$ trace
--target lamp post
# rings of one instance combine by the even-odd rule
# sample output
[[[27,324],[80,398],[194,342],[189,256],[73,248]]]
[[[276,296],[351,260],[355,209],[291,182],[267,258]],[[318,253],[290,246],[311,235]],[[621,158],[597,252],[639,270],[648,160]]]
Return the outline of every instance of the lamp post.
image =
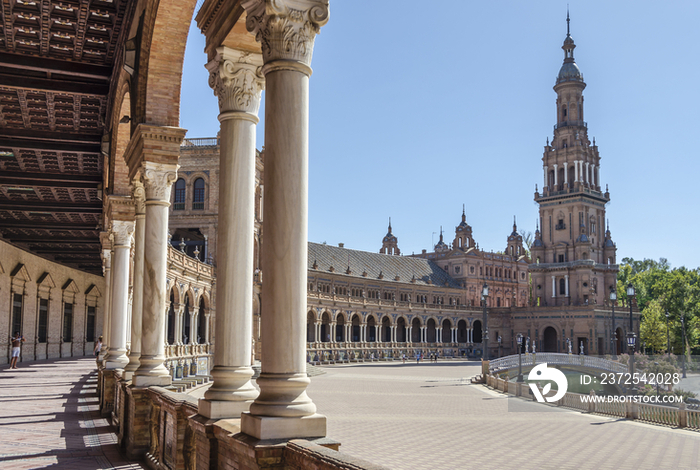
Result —
[[[488,327],[487,301],[489,290],[487,283],[484,283],[482,290],[483,308],[484,338],[483,336],[484,356],[484,360],[489,360],[489,355],[488,342],[489,338]]]
[[[499,335],[497,339],[498,343],[498,357],[501,357],[501,351],[502,341],[502,337]]]
[[[517,338],[518,350],[519,362],[518,373],[517,382],[523,382],[522,369],[522,347],[523,335],[519,333],[518,334],[516,338]]]
[[[615,303],[617,299],[616,290],[615,286],[611,286],[610,293],[610,298],[612,309],[612,334],[611,338],[612,346],[612,356],[613,360],[617,360],[617,337],[615,323]]]
[[[667,354],[671,355],[670,354],[670,343],[669,324],[669,319],[670,315],[667,309],[665,312],[666,319],[667,333]]]
[[[633,321],[633,308],[632,306],[635,295],[635,289],[633,285],[629,283],[626,290],[630,307],[630,319],[629,330],[627,338],[630,357],[630,372],[633,376],[634,372],[634,358],[635,350],[636,336],[634,332]]]
[[[685,327],[684,314],[681,314],[681,320],[683,337],[682,352],[683,356],[682,357],[682,377],[686,379],[686,332]]]

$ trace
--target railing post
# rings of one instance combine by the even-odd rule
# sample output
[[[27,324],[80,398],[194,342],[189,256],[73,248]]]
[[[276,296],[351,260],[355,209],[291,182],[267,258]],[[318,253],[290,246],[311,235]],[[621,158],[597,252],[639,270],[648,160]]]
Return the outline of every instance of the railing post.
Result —
[[[628,419],[634,419],[632,420],[638,419],[639,413],[639,408],[637,403],[629,401],[628,400],[625,404],[625,418]]]
[[[686,403],[682,402],[679,406],[678,413],[678,427],[683,428],[687,427],[688,423],[688,413],[686,407]]]
[[[589,394],[590,398],[590,400],[588,404],[588,412],[593,414],[596,410],[596,404],[593,398],[597,395],[596,394],[594,390],[591,390]]]

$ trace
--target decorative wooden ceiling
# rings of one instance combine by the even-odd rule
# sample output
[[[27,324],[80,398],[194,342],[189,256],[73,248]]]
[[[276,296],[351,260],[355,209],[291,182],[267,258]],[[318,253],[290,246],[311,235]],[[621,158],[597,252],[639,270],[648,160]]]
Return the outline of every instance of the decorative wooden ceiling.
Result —
[[[89,272],[101,273],[99,233],[102,229],[102,194],[104,157],[101,152],[110,86],[116,53],[124,42],[124,26],[128,0],[0,0],[2,20],[0,24],[0,233],[4,239],[46,258]]]

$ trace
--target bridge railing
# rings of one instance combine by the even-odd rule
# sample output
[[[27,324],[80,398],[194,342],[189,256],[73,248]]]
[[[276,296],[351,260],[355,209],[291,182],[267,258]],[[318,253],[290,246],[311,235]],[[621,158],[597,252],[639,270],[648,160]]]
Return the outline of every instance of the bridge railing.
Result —
[[[556,365],[566,365],[598,369],[616,373],[624,373],[628,372],[628,367],[624,364],[594,356],[553,353],[543,352],[545,353],[525,354],[521,354],[523,366],[533,366],[538,364],[545,363]],[[490,371],[498,371],[514,369],[518,367],[519,360],[517,355],[511,355],[491,360],[489,364]]]

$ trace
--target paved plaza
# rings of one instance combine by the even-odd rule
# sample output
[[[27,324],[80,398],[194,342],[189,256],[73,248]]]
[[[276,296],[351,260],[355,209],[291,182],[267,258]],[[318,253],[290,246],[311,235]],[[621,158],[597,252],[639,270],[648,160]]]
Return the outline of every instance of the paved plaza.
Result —
[[[320,412],[328,416],[328,435],[342,442],[341,450],[397,470],[512,469],[700,469],[700,433],[586,414],[512,398],[471,383],[467,379],[479,373],[480,363],[444,361],[437,364],[393,363],[325,367],[327,374],[314,377],[308,391]],[[516,399],[518,412],[509,411],[508,402]]]
[[[393,363],[345,365],[324,367],[325,374],[314,377],[308,390],[320,412],[328,416],[328,434],[342,443],[342,451],[397,470],[508,469],[515,468],[561,469],[700,469],[700,433],[585,414],[511,398],[469,383],[468,379],[480,371],[478,362],[445,361],[437,364]],[[0,369],[0,468],[22,469],[39,468],[78,469],[137,469],[142,467],[128,461],[118,453],[115,435],[98,413],[93,358],[21,364],[18,370]],[[509,411],[508,401],[516,400],[518,412]]]
[[[21,363],[16,371],[4,366],[0,369],[0,469],[11,469],[15,470],[45,468],[73,470],[119,469],[126,470],[145,468],[138,464],[130,463],[119,452],[115,435],[105,419],[100,418],[96,388],[97,381],[94,358],[78,358],[71,360],[56,360],[33,363]]]

